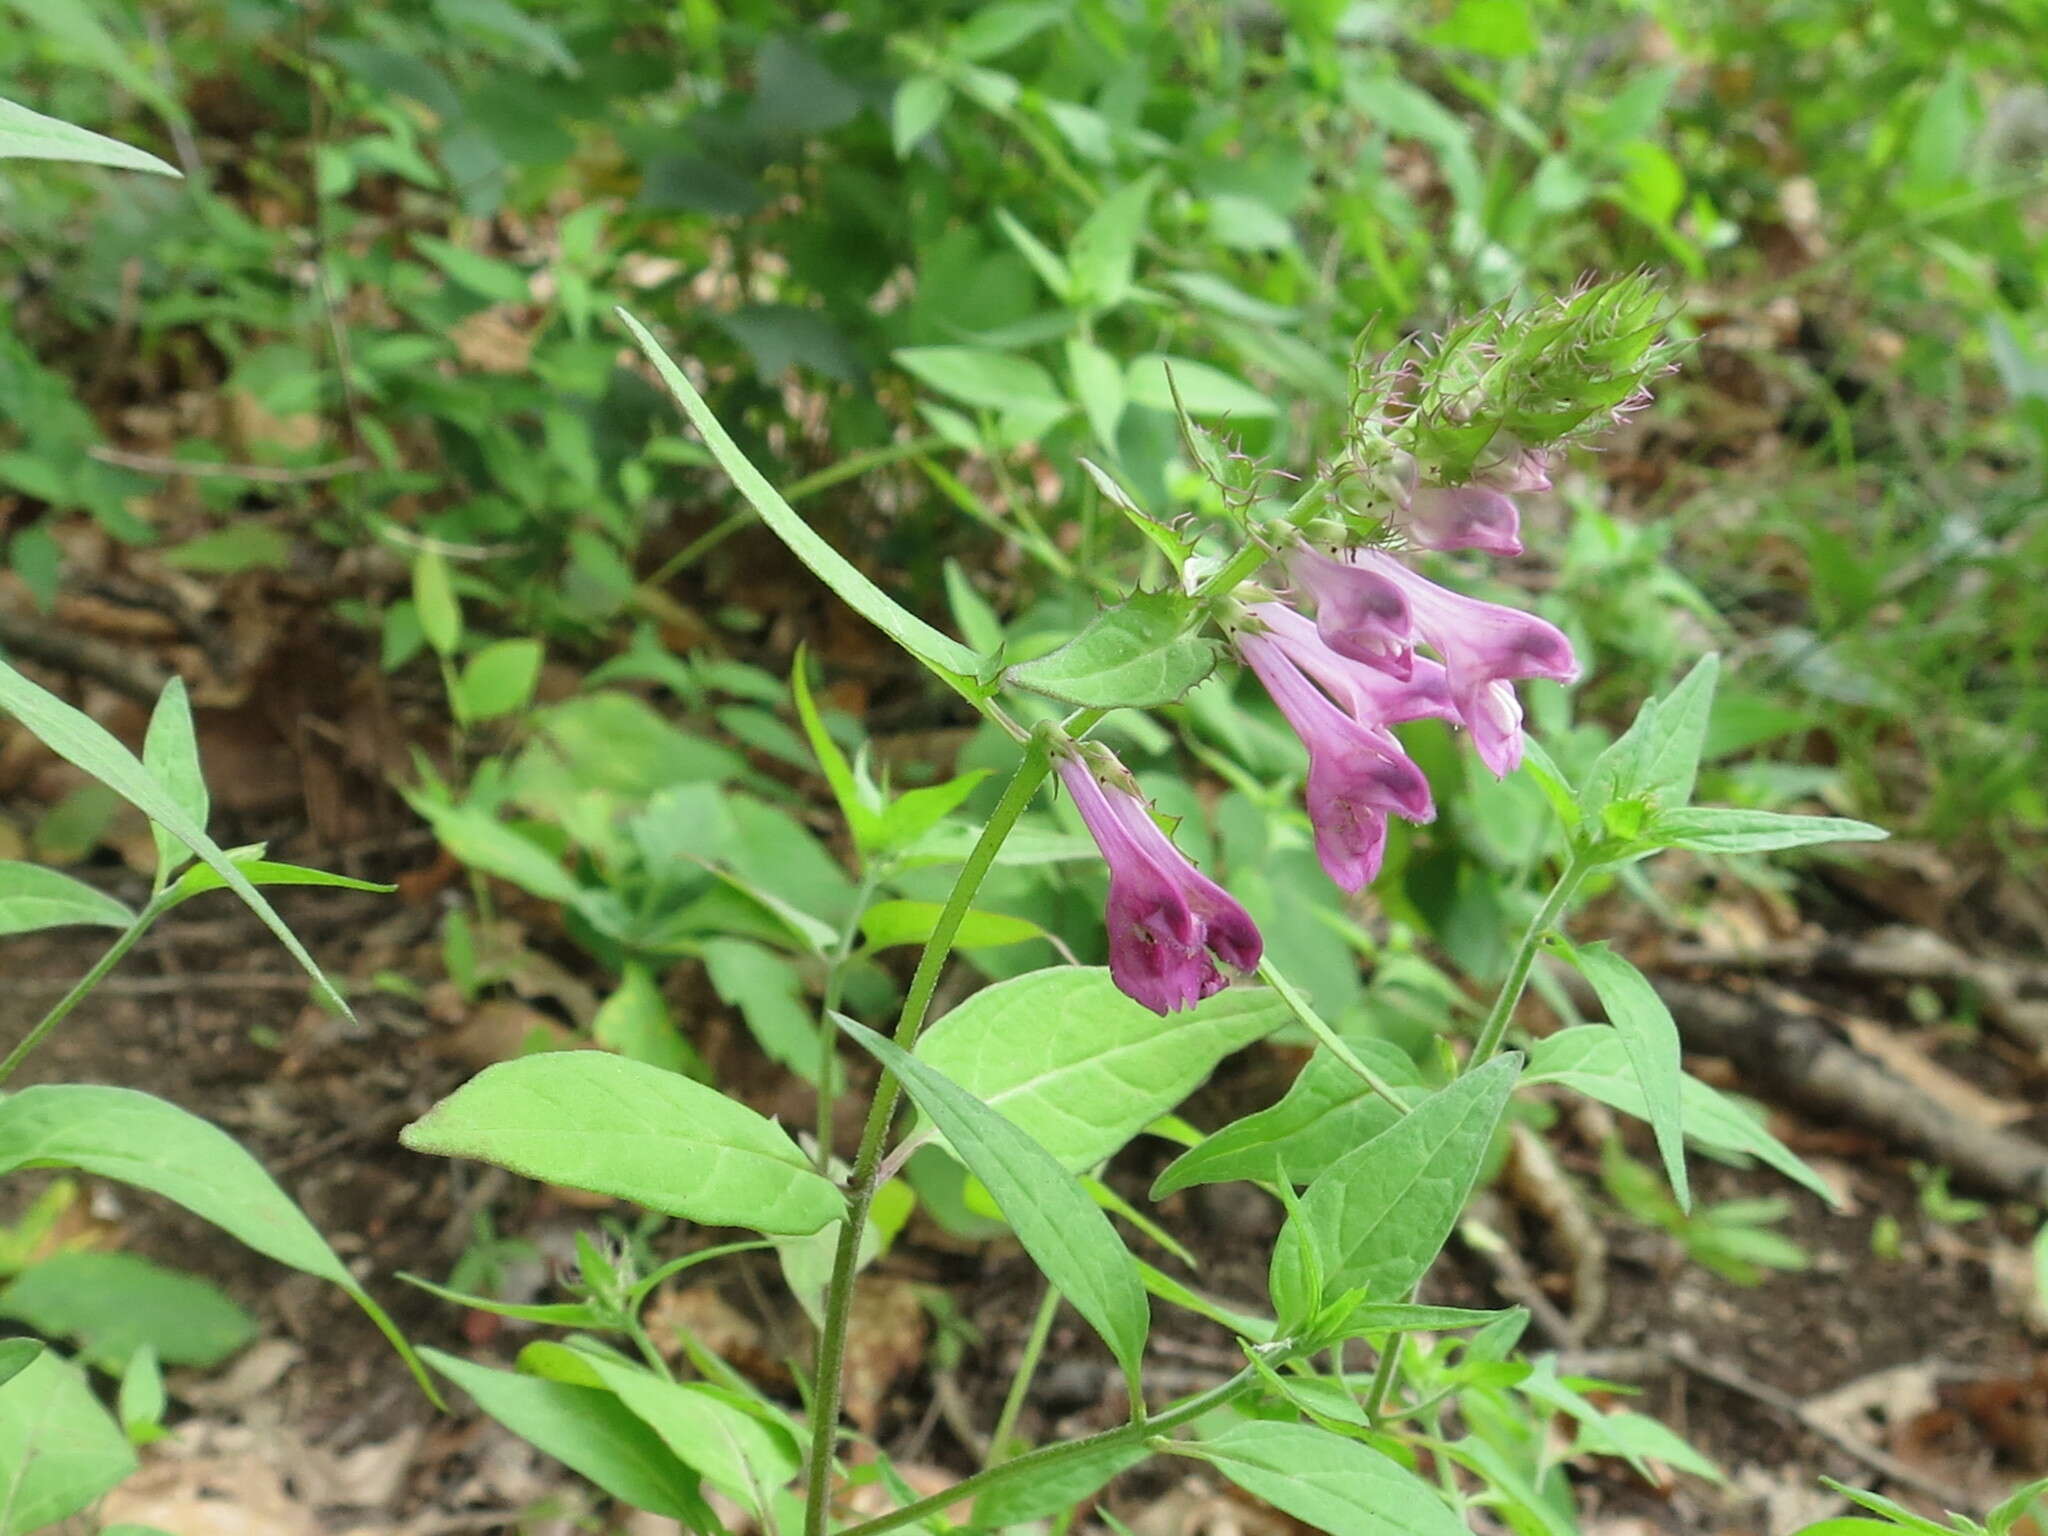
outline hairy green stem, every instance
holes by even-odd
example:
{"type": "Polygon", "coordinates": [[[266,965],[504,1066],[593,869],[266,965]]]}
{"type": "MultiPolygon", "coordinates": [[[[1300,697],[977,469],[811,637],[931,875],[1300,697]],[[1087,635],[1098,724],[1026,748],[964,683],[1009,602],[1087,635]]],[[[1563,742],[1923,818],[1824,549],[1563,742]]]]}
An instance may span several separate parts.
{"type": "Polygon", "coordinates": [[[1542,942],[1557,925],[1592,866],[1581,855],[1574,853],[1522,936],[1510,964],[1509,971],[1483,1023],[1464,1071],[1470,1071],[1485,1064],[1499,1050],[1528,980],[1542,942]]]}
{"type": "Polygon", "coordinates": [[[1140,1443],[1227,1404],[1257,1382],[1256,1368],[1249,1366],[1230,1379],[1155,1414],[1085,1438],[1042,1447],[972,1475],[944,1491],[848,1528],[841,1536],[874,1536],[927,1518],[1003,1482],[1111,1447],[1140,1443]]]}
{"type": "MultiPolygon", "coordinates": [[[[903,1091],[897,1079],[885,1070],[877,1082],[854,1165],[826,1298],[812,1402],[812,1439],[807,1485],[805,1536],[824,1536],[839,1409],[848,1320],[860,1244],[875,1189],[880,1156],[903,1091]]],[[[895,1043],[906,1051],[913,1049],[958,930],[1001,846],[1050,771],[1048,741],[1034,737],[960,872],[917,967],[894,1033],[895,1043]]]]}
{"type": "Polygon", "coordinates": [[[1008,1458],[1008,1445],[1023,1407],[1050,1334],[1052,1324],[1062,1299],[1058,1290],[1048,1283],[1045,1288],[1016,1372],[1001,1409],[990,1442],[986,1465],[993,1466],[1008,1458]]]}
{"type": "Polygon", "coordinates": [[[151,900],[85,975],[50,1008],[29,1032],[0,1063],[0,1084],[7,1082],[26,1058],[91,992],[114,968],[169,905],[160,894],[151,900]]]}

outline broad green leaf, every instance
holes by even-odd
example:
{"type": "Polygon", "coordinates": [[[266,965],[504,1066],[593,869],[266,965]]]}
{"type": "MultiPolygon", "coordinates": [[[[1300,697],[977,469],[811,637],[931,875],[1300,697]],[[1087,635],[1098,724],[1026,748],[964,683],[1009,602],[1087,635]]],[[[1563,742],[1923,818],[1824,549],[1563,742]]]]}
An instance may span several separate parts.
{"type": "Polygon", "coordinates": [[[25,1369],[42,1353],[46,1346],[40,1340],[29,1338],[11,1338],[0,1341],[0,1385],[4,1385],[25,1369]]]}
{"type": "Polygon", "coordinates": [[[796,1476],[802,1461],[794,1436],[786,1427],[772,1426],[716,1388],[699,1383],[682,1384],[664,1380],[642,1368],[615,1361],[593,1351],[586,1358],[604,1385],[629,1410],[657,1434],[678,1459],[698,1472],[708,1483],[741,1502],[758,1517],[766,1513],[775,1495],[796,1476]]]}
{"type": "Polygon", "coordinates": [[[1246,1492],[1328,1536],[1463,1536],[1466,1528],[1431,1486],[1390,1458],[1364,1444],[1308,1425],[1275,1421],[1251,1421],[1175,1449],[1207,1461],[1246,1492]]]}
{"type": "Polygon", "coordinates": [[[461,640],[463,625],[460,603],[454,592],[446,557],[437,550],[430,549],[420,553],[414,562],[412,576],[414,606],[422,631],[430,646],[444,659],[452,657],[461,640]]]}
{"type": "Polygon", "coordinates": [[[1005,675],[1011,684],[1073,704],[1096,708],[1145,707],[1176,702],[1214,670],[1221,650],[1215,641],[1184,632],[1189,600],[1171,592],[1141,593],[1096,617],[1072,640],[1036,660],[1010,668],[1005,675]]]}
{"type": "MultiPolygon", "coordinates": [[[[1300,1186],[1314,1181],[1337,1159],[1391,1127],[1397,1112],[1328,1051],[1317,1051],[1278,1103],[1222,1128],[1191,1148],[1161,1173],[1150,1194],[1155,1201],[1179,1189],[1198,1184],[1238,1180],[1262,1181],[1273,1178],[1276,1168],[1284,1167],[1290,1180],[1300,1186]]],[[[1422,1091],[1421,1078],[1409,1054],[1385,1040],[1355,1037],[1345,1042],[1368,1066],[1397,1089],[1422,1091]]]]}
{"type": "Polygon", "coordinates": [[[1274,400],[1232,375],[1212,365],[1181,357],[1148,354],[1133,359],[1126,368],[1126,393],[1131,402],[1159,410],[1173,411],[1175,393],[1186,410],[1194,416],[1228,416],[1257,419],[1278,415],[1279,407],[1274,400]]]}
{"type": "Polygon", "coordinates": [[[1199,1086],[1222,1058],[1272,1031],[1290,1017],[1282,1004],[1263,988],[1231,988],[1184,1012],[1163,1017],[1123,996],[1102,967],[1053,967],[999,982],[972,995],[929,1028],[918,1042],[916,1056],[1024,1131],[1071,1173],[1091,1169],[1199,1086]]]}
{"type": "Polygon", "coordinates": [[[1038,1268],[1102,1337],[1121,1366],[1135,1401],[1139,1390],[1138,1372],[1149,1324],[1149,1308],[1136,1263],[1105,1216],[1069,1171],[1026,1133],[926,1063],[871,1030],[838,1015],[839,1026],[879,1059],[944,1135],[957,1156],[985,1186],[1038,1268]]]}
{"type": "Polygon", "coordinates": [[[1100,1490],[1118,1474],[1154,1454],[1143,1442],[1122,1442],[1098,1448],[994,1485],[978,1497],[974,1506],[973,1528],[984,1531],[1008,1530],[1065,1513],[1100,1490]]]}
{"type": "Polygon", "coordinates": [[[223,850],[192,820],[175,797],[132,753],[95,721],[27,679],[5,663],[0,663],[0,707],[15,715],[44,744],[62,758],[80,767],[158,822],[220,874],[314,980],[320,998],[345,1017],[353,1018],[344,998],[327,980],[315,961],[254,885],[231,864],[223,850]]]}
{"type": "MultiPolygon", "coordinates": [[[[1099,443],[1113,452],[1126,402],[1122,371],[1114,357],[1095,342],[1077,335],[1066,338],[1065,349],[1071,386],[1099,443]]],[[[1098,481],[1102,478],[1100,471],[1090,466],[1098,481]]]]}
{"type": "Polygon", "coordinates": [[[0,1528],[0,1536],[22,1536],[45,1531],[84,1509],[135,1469],[137,1460],[125,1434],[93,1393],[81,1369],[45,1349],[0,1390],[0,1528]]]}
{"type": "MultiPolygon", "coordinates": [[[[240,859],[230,855],[235,867],[255,886],[295,886],[336,888],[377,893],[389,893],[397,889],[394,885],[366,881],[325,871],[261,859],[240,859]]],[[[184,871],[166,892],[167,905],[174,906],[199,895],[225,888],[226,883],[212,867],[197,863],[184,871]]]]}
{"type": "Polygon", "coordinates": [[[1011,49],[1043,29],[1062,19],[1070,9],[1070,0],[998,0],[977,10],[954,33],[949,50],[954,57],[979,63],[1011,49]]]}
{"type": "Polygon", "coordinates": [[[573,907],[581,903],[586,893],[584,888],[553,854],[485,811],[472,806],[437,803],[415,795],[412,804],[430,824],[442,845],[467,867],[501,878],[542,899],[573,907]]]}
{"type": "Polygon", "coordinates": [[[469,1393],[486,1414],[609,1493],[635,1507],[683,1521],[690,1530],[711,1530],[694,1474],[680,1462],[656,1434],[609,1390],[540,1379],[534,1376],[483,1367],[430,1348],[422,1352],[433,1368],[469,1393]]]}
{"type": "Polygon", "coordinates": [[[18,861],[0,861],[0,936],[31,932],[60,926],[79,925],[127,928],[137,915],[124,904],[86,884],[47,866],[18,861]]]}
{"type": "Polygon", "coordinates": [[[821,1058],[820,1024],[803,991],[801,978],[786,955],[744,938],[720,935],[704,941],[699,950],[713,986],[721,998],[739,1008],[746,1025],[766,1054],[812,1083],[817,1082],[821,1058]]]}
{"type": "Polygon", "coordinates": [[[1109,309],[1121,304],[1131,291],[1134,259],[1154,184],[1154,176],[1149,173],[1104,198],[1077,231],[1068,249],[1067,263],[1073,279],[1071,303],[1085,309],[1109,309]]]}
{"type": "Polygon", "coordinates": [[[603,1046],[633,1060],[673,1072],[683,1072],[697,1060],[694,1053],[678,1031],[652,968],[641,960],[626,961],[619,986],[604,1000],[591,1020],[591,1037],[603,1046]]]}
{"type": "MultiPolygon", "coordinates": [[[[174,676],[162,690],[147,729],[141,761],[197,826],[206,827],[210,811],[210,800],[199,755],[189,698],[183,679],[174,676]]],[[[157,881],[159,885],[192,856],[190,851],[158,823],[150,826],[158,853],[157,881]]]]}
{"type": "Polygon", "coordinates": [[[1655,1460],[1709,1481],[1725,1484],[1727,1478],[1718,1466],[1663,1423],[1646,1415],[1624,1411],[1600,1414],[1598,1423],[1582,1422],[1570,1455],[1590,1454],[1620,1456],[1639,1465],[1646,1460],[1655,1460]]]}
{"type": "Polygon", "coordinates": [[[837,595],[963,694],[972,698],[978,659],[970,650],[919,620],[887,596],[811,529],[753,466],[719,424],[694,387],[641,324],[622,309],[617,312],[728,475],[774,533],[837,595]]]}
{"type": "Polygon", "coordinates": [[[1887,830],[1855,819],[1798,815],[1732,808],[1695,807],[1655,816],[1644,835],[1646,841],[1662,846],[1719,854],[1772,851],[1833,842],[1882,840],[1890,837],[1887,830]]]}
{"type": "Polygon", "coordinates": [[[59,1253],[24,1270],[0,1292],[0,1315],[20,1321],[42,1334],[76,1340],[83,1359],[118,1376],[138,1348],[153,1347],[160,1359],[175,1365],[211,1367],[219,1364],[254,1338],[256,1320],[206,1280],[159,1266],[137,1256],[119,1252],[84,1251],[59,1253]]]}
{"type": "Polygon", "coordinates": [[[596,1051],[561,1051],[491,1065],[402,1131],[400,1140],[415,1151],[479,1159],[535,1179],[626,1199],[652,1210],[710,1225],[742,1226],[769,1233],[797,1235],[812,1232],[843,1214],[843,1201],[777,1125],[710,1087],[657,1067],[596,1051]]]}
{"type": "Polygon", "coordinates": [[[61,120],[41,114],[0,97],[0,158],[79,162],[154,173],[182,179],[179,171],[154,155],[61,120]]]}
{"type": "MultiPolygon", "coordinates": [[[[1509,1051],[1421,1101],[1390,1129],[1338,1160],[1308,1187],[1286,1225],[1305,1231],[1321,1264],[1323,1300],[1362,1287],[1370,1300],[1404,1300],[1434,1261],[1470,1194],[1522,1064],[1520,1054],[1509,1051]]],[[[1276,1296],[1302,1290],[1297,1276],[1282,1272],[1302,1261],[1285,1236],[1274,1252],[1272,1289],[1276,1296]]]]}
{"type": "Polygon", "coordinates": [[[545,651],[540,641],[529,639],[508,639],[492,643],[472,655],[463,666],[453,699],[459,719],[472,723],[497,719],[523,710],[533,699],[545,651]]]}
{"type": "Polygon", "coordinates": [[[341,1287],[365,1312],[433,1395],[413,1349],[295,1204],[242,1145],[215,1126],[166,1101],[130,1089],[81,1084],[33,1086],[0,1100],[0,1175],[20,1168],[73,1168],[152,1191],[186,1208],[261,1254],[341,1287]]]}
{"type": "Polygon", "coordinates": [[[1600,754],[1586,774],[1580,802],[1582,813],[1596,823],[1609,805],[1622,800],[1644,799],[1671,810],[1688,804],[1706,735],[1719,668],[1718,656],[1710,653],[1699,661],[1669,695],[1644,700],[1629,728],[1600,754]]]}
{"type": "Polygon", "coordinates": [[[1005,410],[1021,407],[1065,407],[1067,402],[1050,374],[1037,363],[1019,355],[980,347],[942,345],[901,348],[894,353],[896,361],[926,384],[968,404],[990,410],[1005,410]]]}
{"type": "MultiPolygon", "coordinates": [[[[1625,1044],[1617,1032],[1602,1025],[1568,1027],[1536,1043],[1531,1052],[1530,1082],[1558,1082],[1640,1119],[1649,1120],[1648,1107],[1625,1044]]],[[[1837,1196],[1820,1176],[1762,1127],[1757,1117],[1718,1091],[1688,1075],[1679,1084],[1685,1135],[1705,1147],[1754,1156],[1832,1204],[1840,1204],[1837,1196]]]]}
{"type": "Polygon", "coordinates": [[[1575,948],[1560,941],[1560,949],[1592,986],[1610,1022],[1621,1038],[1641,1089],[1665,1170],[1681,1210],[1691,1210],[1691,1201],[1683,1144],[1682,1043],[1670,1011],[1649,981],[1633,965],[1604,942],[1575,948]]]}
{"type": "Polygon", "coordinates": [[[897,852],[911,848],[963,803],[988,774],[987,770],[975,769],[943,782],[905,791],[889,804],[881,819],[879,840],[882,850],[897,852]]]}
{"type": "MultiPolygon", "coordinates": [[[[944,908],[942,902],[890,900],[874,904],[863,913],[859,928],[868,945],[875,949],[925,943],[930,937],[944,908]]],[[[961,949],[995,948],[1047,937],[1041,925],[1023,918],[973,909],[964,914],[954,946],[961,949]]]]}
{"type": "Polygon", "coordinates": [[[900,84],[891,103],[891,130],[893,147],[899,159],[907,158],[910,152],[943,118],[952,100],[952,92],[943,79],[933,75],[921,74],[909,77],[900,84]]]}

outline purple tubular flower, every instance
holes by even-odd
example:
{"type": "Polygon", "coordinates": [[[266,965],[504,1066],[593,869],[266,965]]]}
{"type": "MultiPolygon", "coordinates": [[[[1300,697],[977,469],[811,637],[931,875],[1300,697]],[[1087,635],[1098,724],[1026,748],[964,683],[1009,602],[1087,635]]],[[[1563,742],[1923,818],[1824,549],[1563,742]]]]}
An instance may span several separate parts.
{"type": "Polygon", "coordinates": [[[1410,676],[1404,681],[1334,653],[1322,640],[1314,623],[1282,603],[1260,603],[1247,611],[1265,625],[1296,667],[1311,677],[1361,724],[1370,727],[1398,724],[1431,717],[1457,724],[1461,718],[1448,690],[1446,669],[1433,659],[1415,656],[1410,676]]]}
{"type": "Polygon", "coordinates": [[[1379,551],[1362,551],[1352,558],[1401,587],[1413,612],[1416,634],[1442,658],[1449,694],[1484,764],[1500,778],[1515,770],[1522,757],[1521,707],[1513,689],[1513,679],[1541,677],[1571,683],[1580,673],[1570,642],[1556,627],[1526,612],[1456,594],[1431,582],[1379,551]]]}
{"type": "Polygon", "coordinates": [[[1427,487],[1414,492],[1403,528],[1412,543],[1421,548],[1443,551],[1469,549],[1510,557],[1524,553],[1519,531],[1519,512],[1513,500],[1501,490],[1477,483],[1453,487],[1427,487]]]}
{"type": "Polygon", "coordinates": [[[1079,756],[1061,755],[1056,768],[1111,871],[1106,913],[1112,978],[1120,991],[1161,1016],[1192,1005],[1228,986],[1217,960],[1243,973],[1256,969],[1263,951],[1263,940],[1247,911],[1216,883],[1200,873],[1153,820],[1144,802],[1126,788],[1101,782],[1088,762],[1079,756]]]}
{"type": "Polygon", "coordinates": [[[1389,813],[1417,822],[1431,821],[1435,812],[1427,779],[1385,727],[1367,724],[1341,708],[1296,665],[1289,643],[1272,634],[1246,631],[1237,636],[1238,649],[1308,749],[1310,762],[1305,794],[1319,860],[1332,881],[1347,891],[1360,891],[1376,877],[1382,861],[1389,813]]]}
{"type": "Polygon", "coordinates": [[[1316,602],[1316,628],[1324,644],[1338,655],[1385,672],[1403,682],[1410,677],[1413,668],[1412,619],[1409,602],[1401,587],[1378,573],[1302,545],[1288,557],[1288,573],[1316,602]]]}

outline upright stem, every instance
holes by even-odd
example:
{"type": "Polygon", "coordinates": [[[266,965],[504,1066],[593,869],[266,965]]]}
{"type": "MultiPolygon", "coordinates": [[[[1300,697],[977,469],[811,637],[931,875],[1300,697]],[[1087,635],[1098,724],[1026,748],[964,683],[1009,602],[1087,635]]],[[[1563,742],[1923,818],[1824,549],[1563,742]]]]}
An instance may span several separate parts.
{"type": "MultiPolygon", "coordinates": [[[[824,1536],[840,1399],[848,1319],[861,1239],[875,1189],[878,1165],[902,1090],[894,1076],[885,1071],[878,1080],[855,1160],[826,1299],[811,1409],[812,1431],[804,1536],[824,1536]]],[[[1034,738],[959,874],[919,962],[894,1033],[894,1042],[907,1052],[914,1047],[957,932],[1000,848],[1050,770],[1049,747],[1043,738],[1034,738]]]]}
{"type": "Polygon", "coordinates": [[[152,900],[93,966],[37,1023],[0,1063],[0,1085],[5,1083],[37,1045],[53,1031],[118,963],[152,925],[164,908],[160,897],[152,900]]]}
{"type": "Polygon", "coordinates": [[[1485,1064],[1499,1049],[1528,980],[1536,956],[1545,937],[1556,927],[1592,866],[1575,852],[1521,937],[1506,977],[1482,1025],[1464,1070],[1469,1071],[1485,1064]]]}
{"type": "Polygon", "coordinates": [[[986,1465],[993,1466],[1008,1458],[1008,1444],[1028,1394],[1062,1299],[1058,1290],[1047,1283],[1016,1372],[1002,1407],[990,1441],[986,1465]]]}
{"type": "MultiPolygon", "coordinates": [[[[1481,1026],[1473,1050],[1462,1070],[1468,1072],[1486,1063],[1499,1049],[1545,937],[1557,926],[1592,865],[1575,851],[1520,939],[1505,978],[1481,1026]]],[[[1389,1334],[1378,1360],[1365,1404],[1368,1417],[1377,1423],[1384,1413],[1397,1377],[1406,1335],[1398,1331],[1389,1334]]]]}

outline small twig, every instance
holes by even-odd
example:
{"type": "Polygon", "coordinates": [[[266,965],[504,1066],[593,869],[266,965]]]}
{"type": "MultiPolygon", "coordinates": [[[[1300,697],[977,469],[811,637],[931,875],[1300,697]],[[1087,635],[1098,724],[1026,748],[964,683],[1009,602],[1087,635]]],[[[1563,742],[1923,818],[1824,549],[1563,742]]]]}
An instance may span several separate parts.
{"type": "MultiPolygon", "coordinates": [[[[195,992],[228,991],[307,993],[310,984],[306,976],[281,973],[219,973],[195,972],[171,975],[110,977],[97,988],[102,993],[143,997],[190,994],[195,992]]],[[[67,979],[33,977],[12,979],[9,987],[23,993],[62,992],[72,983],[67,979]]],[[[168,945],[146,946],[161,954],[168,952],[168,945]]],[[[345,994],[355,990],[344,981],[336,983],[345,994]]]]}
{"type": "Polygon", "coordinates": [[[88,448],[88,456],[100,462],[141,473],[198,478],[228,478],[268,484],[292,484],[316,482],[374,467],[369,459],[357,454],[314,466],[294,467],[186,460],[95,445],[88,448]]]}
{"type": "Polygon", "coordinates": [[[1572,1345],[1583,1341],[1597,1325],[1606,1305],[1605,1269],[1608,1249],[1597,1225],[1542,1138],[1526,1126],[1517,1124],[1511,1129],[1511,1151],[1505,1174],[1511,1193],[1545,1220],[1572,1265],[1572,1311],[1567,1319],[1565,1339],[1572,1345]]]}
{"type": "MultiPolygon", "coordinates": [[[[1659,976],[1654,986],[1672,1012],[1687,1050],[1728,1058],[1746,1079],[1825,1119],[1856,1124],[1950,1167],[1962,1180],[2009,1198],[2048,1204],[2048,1148],[2021,1136],[1964,1121],[1810,1019],[1785,1013],[1758,997],[1659,976]]],[[[1590,1008],[1596,1002],[1577,973],[1558,968],[1561,981],[1590,1008]]]]}
{"type": "Polygon", "coordinates": [[[1738,949],[1701,946],[1673,946],[1665,957],[1674,964],[1730,969],[1734,968],[1811,971],[1910,981],[1937,981],[1966,984],[1980,993],[1985,1017],[2034,1048],[2048,1052],[2048,1000],[2022,996],[2029,989],[2048,990],[2048,965],[2010,956],[1976,956],[1928,930],[1894,924],[1858,935],[1778,942],[1738,949]]]}
{"type": "Polygon", "coordinates": [[[1977,1513],[1979,1503],[1969,1494],[1923,1474],[1887,1452],[1829,1424],[1788,1393],[1752,1377],[1732,1365],[1706,1359],[1683,1335],[1663,1341],[1659,1349],[1669,1360],[1701,1378],[1760,1403],[1891,1480],[1936,1500],[1950,1513],[1977,1513]]]}
{"type": "Polygon", "coordinates": [[[14,615],[0,610],[0,649],[104,684],[143,703],[154,703],[169,675],[150,661],[132,655],[128,650],[93,637],[79,635],[57,628],[50,620],[14,615]]]}

